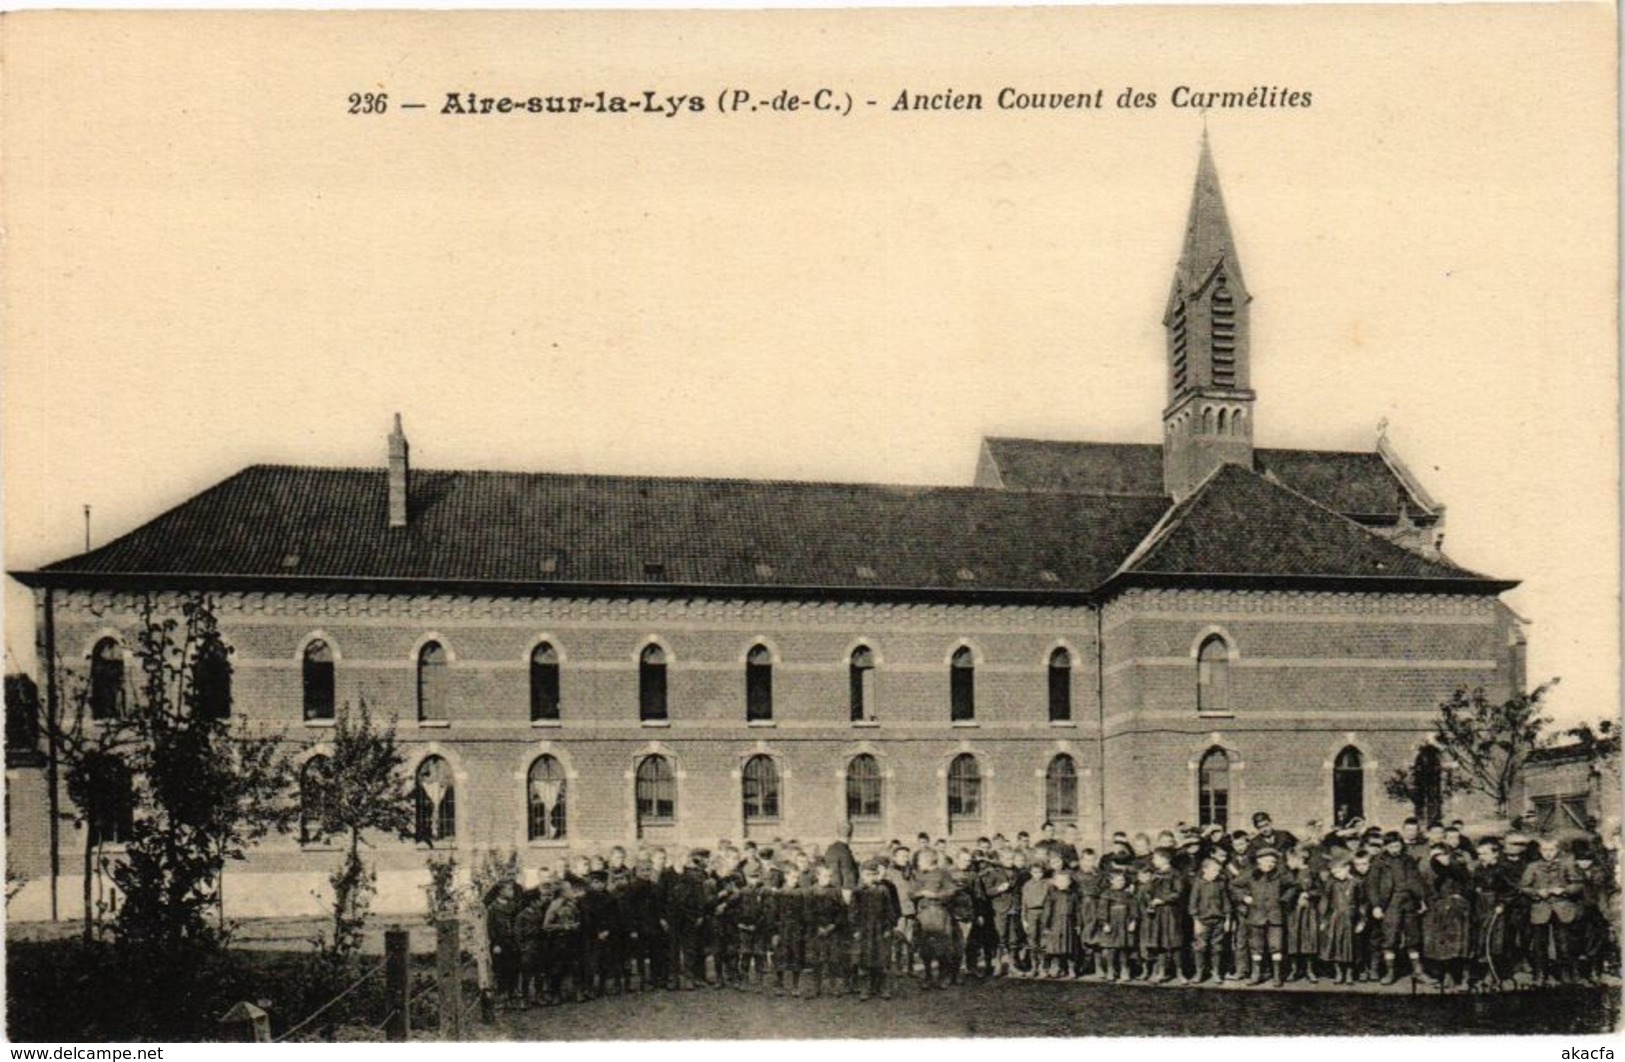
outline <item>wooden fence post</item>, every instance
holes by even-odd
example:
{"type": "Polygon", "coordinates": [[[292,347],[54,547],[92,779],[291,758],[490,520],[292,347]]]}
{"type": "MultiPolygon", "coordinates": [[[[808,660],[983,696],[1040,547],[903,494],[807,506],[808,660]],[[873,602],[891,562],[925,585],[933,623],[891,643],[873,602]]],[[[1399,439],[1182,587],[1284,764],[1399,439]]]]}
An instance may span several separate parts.
{"type": "Polygon", "coordinates": [[[385,931],[386,983],[386,1005],[390,1010],[385,1026],[386,1036],[389,1041],[399,1042],[406,1041],[410,1034],[410,989],[409,932],[398,925],[394,925],[385,931]]]}
{"type": "Polygon", "coordinates": [[[437,924],[437,971],[440,1006],[440,1036],[442,1040],[459,1041],[463,1039],[460,946],[460,924],[455,918],[441,919],[437,924]]]}

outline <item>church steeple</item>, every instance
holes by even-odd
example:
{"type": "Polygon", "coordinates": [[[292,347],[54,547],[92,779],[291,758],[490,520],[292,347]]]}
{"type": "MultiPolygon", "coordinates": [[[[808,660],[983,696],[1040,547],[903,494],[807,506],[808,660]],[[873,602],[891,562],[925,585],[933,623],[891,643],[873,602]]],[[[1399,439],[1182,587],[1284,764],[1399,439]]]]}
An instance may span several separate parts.
{"type": "Polygon", "coordinates": [[[1180,500],[1222,463],[1235,463],[1251,469],[1254,395],[1249,386],[1249,295],[1246,290],[1210,146],[1204,133],[1183,245],[1164,316],[1168,355],[1168,401],[1164,411],[1164,487],[1173,498],[1180,500]]]}

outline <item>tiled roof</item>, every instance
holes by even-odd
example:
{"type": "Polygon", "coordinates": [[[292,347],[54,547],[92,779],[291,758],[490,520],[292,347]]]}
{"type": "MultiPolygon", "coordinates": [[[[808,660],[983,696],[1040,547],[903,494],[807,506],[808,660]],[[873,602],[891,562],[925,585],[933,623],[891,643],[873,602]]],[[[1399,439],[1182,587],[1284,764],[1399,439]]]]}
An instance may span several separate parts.
{"type": "MultiPolygon", "coordinates": [[[[983,441],[1006,489],[1163,496],[1162,448],[1155,444],[1123,444],[1057,441],[990,437],[983,441]]],[[[1425,519],[1435,514],[1425,500],[1418,499],[1379,452],[1255,449],[1254,470],[1352,519],[1391,520],[1398,516],[1402,502],[1411,519],[1425,519]]]]}
{"type": "Polygon", "coordinates": [[[1124,566],[1123,572],[1182,578],[1197,576],[1267,576],[1286,579],[1386,579],[1408,581],[1491,581],[1441,558],[1430,558],[1400,546],[1288,488],[1233,465],[1223,465],[1173,509],[1124,566]]]}
{"type": "Polygon", "coordinates": [[[771,481],[484,472],[413,471],[409,526],[387,528],[385,471],[254,465],[100,549],[47,567],[45,573],[191,575],[494,583],[899,589],[961,592],[1089,590],[1103,582],[1154,525],[1167,506],[1161,499],[1029,494],[972,488],[910,487],[771,481]]]}
{"type": "Polygon", "coordinates": [[[97,550],[18,576],[29,584],[289,587],[313,585],[364,590],[417,586],[587,592],[687,588],[703,592],[849,594],[964,598],[1093,594],[1115,579],[1145,580],[1232,578],[1384,580],[1482,593],[1510,587],[1401,548],[1293,491],[1235,466],[1224,466],[1178,507],[1155,495],[540,473],[414,471],[408,526],[388,528],[386,471],[254,465],[97,550]]]}

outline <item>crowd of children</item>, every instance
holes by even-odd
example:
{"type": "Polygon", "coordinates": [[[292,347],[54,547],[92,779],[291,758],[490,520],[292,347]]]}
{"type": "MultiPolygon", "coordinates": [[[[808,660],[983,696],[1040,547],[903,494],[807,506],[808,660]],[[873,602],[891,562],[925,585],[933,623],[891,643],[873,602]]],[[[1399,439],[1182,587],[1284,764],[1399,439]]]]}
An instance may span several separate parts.
{"type": "Polygon", "coordinates": [[[822,851],[793,841],[692,850],[680,867],[660,848],[573,859],[567,868],[544,868],[535,889],[502,881],[485,899],[495,990],[511,1003],[544,1005],[614,992],[711,987],[817,996],[827,992],[890,999],[895,977],[917,977],[927,990],[972,977],[1090,978],[1184,984],[1217,981],[1281,985],[1289,980],[1392,983],[1402,975],[1438,986],[1504,987],[1523,973],[1537,985],[1618,971],[1617,865],[1614,848],[1588,838],[1466,837],[1459,822],[1387,831],[1355,820],[1321,836],[1295,837],[1258,813],[1252,831],[1181,827],[1157,836],[1116,834],[1103,854],[1080,844],[1075,826],[1062,837],[1046,822],[1039,838],[985,838],[956,850],[921,833],[913,847],[896,842],[859,866],[845,836],[822,851]]]}

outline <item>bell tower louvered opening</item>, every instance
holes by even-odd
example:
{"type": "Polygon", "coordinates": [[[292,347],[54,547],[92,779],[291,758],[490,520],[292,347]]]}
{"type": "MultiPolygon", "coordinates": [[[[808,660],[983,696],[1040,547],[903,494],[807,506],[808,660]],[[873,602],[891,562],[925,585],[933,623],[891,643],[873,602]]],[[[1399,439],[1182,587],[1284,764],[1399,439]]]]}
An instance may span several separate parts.
{"type": "Polygon", "coordinates": [[[1246,289],[1210,148],[1204,135],[1183,246],[1163,323],[1167,334],[1169,397],[1164,413],[1164,488],[1171,497],[1182,498],[1219,466],[1228,462],[1252,468],[1253,393],[1249,388],[1249,305],[1251,298],[1246,289]]]}

